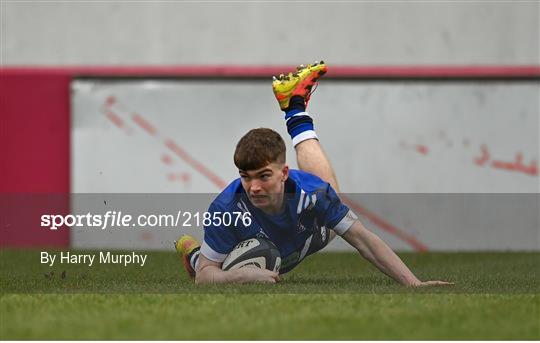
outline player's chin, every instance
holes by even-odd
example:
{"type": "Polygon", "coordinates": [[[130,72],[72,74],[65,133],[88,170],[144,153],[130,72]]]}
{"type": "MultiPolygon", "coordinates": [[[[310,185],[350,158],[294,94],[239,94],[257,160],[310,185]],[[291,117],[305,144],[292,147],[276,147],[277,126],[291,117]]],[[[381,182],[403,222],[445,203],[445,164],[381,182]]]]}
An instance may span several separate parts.
{"type": "Polygon", "coordinates": [[[250,200],[253,205],[254,206],[260,209],[263,209],[269,206],[270,204],[270,198],[267,196],[250,196],[250,200]]]}

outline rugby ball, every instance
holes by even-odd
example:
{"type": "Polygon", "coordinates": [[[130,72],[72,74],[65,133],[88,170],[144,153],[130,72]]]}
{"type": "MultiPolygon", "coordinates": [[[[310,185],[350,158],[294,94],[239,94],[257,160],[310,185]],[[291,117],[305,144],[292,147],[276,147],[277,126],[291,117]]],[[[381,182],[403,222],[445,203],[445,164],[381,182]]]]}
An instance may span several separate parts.
{"type": "Polygon", "coordinates": [[[231,251],[222,264],[222,270],[232,270],[247,266],[255,266],[263,269],[267,269],[278,273],[281,265],[281,259],[279,251],[275,245],[270,240],[263,238],[252,238],[241,242],[231,251]]]}

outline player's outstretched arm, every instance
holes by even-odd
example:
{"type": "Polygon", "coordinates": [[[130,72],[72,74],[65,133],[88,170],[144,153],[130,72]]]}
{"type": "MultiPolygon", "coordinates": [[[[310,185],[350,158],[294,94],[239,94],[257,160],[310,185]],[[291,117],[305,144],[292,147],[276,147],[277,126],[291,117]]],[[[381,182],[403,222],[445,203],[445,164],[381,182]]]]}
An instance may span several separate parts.
{"type": "Polygon", "coordinates": [[[386,243],[375,234],[369,231],[357,220],[347,232],[342,237],[350,244],[357,249],[360,254],[384,273],[403,285],[413,287],[417,287],[437,285],[452,285],[453,283],[442,281],[422,281],[417,278],[405,264],[392,250],[386,243]]]}
{"type": "Polygon", "coordinates": [[[211,283],[246,283],[251,282],[274,283],[279,282],[279,274],[269,270],[248,266],[233,270],[225,271],[221,269],[221,264],[210,260],[201,254],[199,258],[199,267],[194,281],[198,284],[211,283]]]}

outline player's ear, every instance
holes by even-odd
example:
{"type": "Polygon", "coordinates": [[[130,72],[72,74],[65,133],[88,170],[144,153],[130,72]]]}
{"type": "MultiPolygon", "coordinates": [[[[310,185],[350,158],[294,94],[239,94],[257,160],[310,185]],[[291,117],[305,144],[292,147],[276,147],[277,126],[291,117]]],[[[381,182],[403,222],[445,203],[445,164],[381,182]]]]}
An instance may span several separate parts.
{"type": "Polygon", "coordinates": [[[289,166],[285,164],[282,169],[282,182],[284,182],[288,179],[289,173],[289,166]]]}

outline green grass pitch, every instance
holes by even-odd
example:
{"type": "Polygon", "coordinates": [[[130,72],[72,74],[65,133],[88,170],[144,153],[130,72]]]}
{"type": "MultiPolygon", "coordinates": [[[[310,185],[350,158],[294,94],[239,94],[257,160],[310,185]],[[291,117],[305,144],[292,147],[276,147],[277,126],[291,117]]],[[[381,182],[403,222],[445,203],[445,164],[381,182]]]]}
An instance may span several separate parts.
{"type": "Polygon", "coordinates": [[[197,286],[183,274],[179,258],[173,253],[151,252],[144,267],[98,265],[91,267],[78,265],[47,267],[39,264],[39,251],[0,250],[0,339],[151,339],[192,339],[235,340],[256,339],[276,340],[409,339],[419,340],[430,339],[505,339],[540,340],[540,305],[539,288],[540,253],[401,253],[402,257],[421,279],[447,279],[457,283],[452,287],[416,289],[406,289],[380,273],[353,253],[320,253],[310,257],[276,285],[253,284],[249,285],[197,286]]]}

